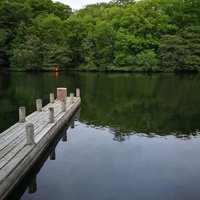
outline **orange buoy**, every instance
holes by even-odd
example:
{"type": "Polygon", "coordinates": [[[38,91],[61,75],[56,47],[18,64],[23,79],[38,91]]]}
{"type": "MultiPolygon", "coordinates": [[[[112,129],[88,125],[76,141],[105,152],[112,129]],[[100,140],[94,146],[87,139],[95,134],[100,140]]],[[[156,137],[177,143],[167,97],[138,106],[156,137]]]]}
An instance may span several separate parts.
{"type": "Polygon", "coordinates": [[[59,70],[58,65],[55,69],[55,72],[58,72],[59,70]]]}

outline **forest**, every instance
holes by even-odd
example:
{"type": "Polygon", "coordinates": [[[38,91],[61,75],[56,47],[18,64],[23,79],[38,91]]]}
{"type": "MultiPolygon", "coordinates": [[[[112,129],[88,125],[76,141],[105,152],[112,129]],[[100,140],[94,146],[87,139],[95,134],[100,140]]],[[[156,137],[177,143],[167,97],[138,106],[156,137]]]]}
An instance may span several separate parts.
{"type": "Polygon", "coordinates": [[[200,71],[200,0],[143,0],[139,1],[129,0],[114,0],[107,3],[101,3],[89,5],[79,10],[73,10],[67,5],[49,0],[4,0],[0,2],[0,69],[4,68],[16,71],[46,71],[53,70],[57,67],[62,70],[103,71],[157,72],[170,72],[189,71],[196,72],[200,71]]]}

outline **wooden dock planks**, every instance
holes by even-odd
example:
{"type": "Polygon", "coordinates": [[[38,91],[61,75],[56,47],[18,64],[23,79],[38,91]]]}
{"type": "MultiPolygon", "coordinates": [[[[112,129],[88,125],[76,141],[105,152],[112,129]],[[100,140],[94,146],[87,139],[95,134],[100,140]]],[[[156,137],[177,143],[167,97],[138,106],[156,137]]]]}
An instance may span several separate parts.
{"type": "Polygon", "coordinates": [[[69,97],[66,100],[66,111],[64,112],[61,111],[61,102],[57,100],[53,104],[51,103],[43,107],[42,112],[37,111],[26,117],[26,122],[22,123],[17,123],[5,131],[0,135],[0,199],[4,199],[17,183],[25,174],[31,167],[48,145],[56,134],[70,118],[74,113],[80,106],[81,101],[80,97],[74,97],[74,102],[72,103],[69,97]],[[25,124],[30,123],[34,124],[34,131],[35,145],[26,145],[25,135],[25,124]],[[54,115],[55,119],[54,123],[49,123],[48,116],[48,108],[53,106],[54,110],[54,115]]]}

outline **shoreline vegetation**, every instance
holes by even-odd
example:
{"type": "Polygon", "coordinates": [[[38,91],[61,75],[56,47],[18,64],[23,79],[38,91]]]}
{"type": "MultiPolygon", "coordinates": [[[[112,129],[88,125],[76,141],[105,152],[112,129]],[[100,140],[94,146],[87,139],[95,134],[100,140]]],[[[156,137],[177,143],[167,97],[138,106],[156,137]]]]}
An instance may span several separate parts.
{"type": "Polygon", "coordinates": [[[86,67],[74,68],[60,69],[62,70],[55,71],[55,68],[43,68],[36,70],[29,69],[31,70],[23,69],[24,68],[18,69],[6,68],[1,70],[0,73],[1,71],[12,72],[31,72],[35,73],[40,72],[97,72],[116,73],[178,73],[183,74],[181,73],[189,74],[193,74],[200,73],[196,70],[181,70],[177,71],[173,70],[163,70],[159,69],[155,70],[143,70],[142,68],[136,69],[138,68],[134,69],[133,67],[125,67],[121,68],[119,67],[114,66],[110,67],[106,67],[102,69],[95,68],[91,67],[91,68],[86,67]]]}
{"type": "Polygon", "coordinates": [[[200,72],[200,0],[143,0],[139,1],[129,0],[113,0],[108,3],[99,3],[86,6],[82,9],[74,11],[67,5],[49,0],[13,0],[9,1],[0,1],[0,70],[19,71],[93,71],[102,72],[100,71],[110,72],[200,72]],[[3,66],[9,66],[7,69],[3,66]]]}

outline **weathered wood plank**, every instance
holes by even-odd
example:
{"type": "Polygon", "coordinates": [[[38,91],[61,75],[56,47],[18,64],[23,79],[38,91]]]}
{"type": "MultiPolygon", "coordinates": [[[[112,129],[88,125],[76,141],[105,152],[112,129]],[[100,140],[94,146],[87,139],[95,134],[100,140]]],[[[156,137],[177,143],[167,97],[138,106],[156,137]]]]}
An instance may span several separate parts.
{"type": "MultiPolygon", "coordinates": [[[[10,133],[12,133],[12,131],[16,131],[16,127],[17,128],[23,127],[26,122],[28,121],[30,121],[40,116],[46,112],[49,106],[50,107],[55,106],[60,104],[60,102],[56,100],[53,104],[50,104],[50,103],[43,107],[43,108],[41,112],[35,111],[26,117],[26,121],[25,123],[20,123],[18,122],[6,130],[0,134],[0,139],[6,135],[6,136],[10,133]]],[[[70,99],[66,100],[69,101],[69,100],[70,99]]]]}
{"type": "MultiPolygon", "coordinates": [[[[47,146],[55,135],[69,119],[70,117],[80,105],[81,99],[79,98],[74,98],[74,103],[68,102],[66,112],[60,112],[59,104],[55,111],[55,119],[54,123],[48,123],[48,114],[45,118],[38,120],[34,120],[36,128],[35,133],[35,139],[36,145],[25,145],[24,135],[19,136],[16,140],[11,140],[11,143],[3,150],[8,150],[4,157],[1,160],[2,164],[0,166],[1,167],[0,174],[0,196],[3,199],[14,186],[22,177],[42,153],[47,146]],[[8,147],[12,142],[11,148],[8,147]]],[[[51,106],[54,104],[50,104],[49,107],[51,106]]]]}
{"type": "MultiPolygon", "coordinates": [[[[35,139],[36,144],[39,143],[39,142],[50,129],[51,131],[51,128],[57,125],[62,118],[66,115],[66,117],[70,117],[64,112],[60,112],[60,114],[59,112],[55,118],[55,123],[48,123],[44,126],[39,129],[38,131],[39,132],[35,134],[36,136],[36,141],[35,139]]],[[[13,160],[11,160],[11,158],[15,159],[15,155],[22,150],[22,149],[25,145],[25,140],[24,140],[20,143],[21,147],[22,148],[17,148],[16,153],[13,152],[15,151],[13,151],[6,155],[7,156],[8,156],[11,161],[11,162],[13,166],[13,160]]],[[[66,112],[68,113],[69,111],[69,116],[72,112],[73,110],[73,106],[72,104],[70,105],[69,103],[68,108],[66,112]]],[[[9,165],[11,163],[8,163],[8,165],[2,164],[5,168],[10,168],[8,167],[9,165]]],[[[75,103],[79,101],[78,100],[77,98],[75,103]]],[[[3,160],[5,159],[1,160],[2,162],[6,162],[3,160]]],[[[63,122],[65,122],[64,120],[63,122]]]]}
{"type": "MultiPolygon", "coordinates": [[[[4,158],[1,161],[0,166],[0,170],[5,164],[5,163],[9,161],[8,158],[12,159],[10,158],[13,158],[9,156],[14,155],[24,146],[19,143],[25,138],[25,129],[24,129],[21,134],[18,138],[16,138],[9,143],[4,149],[0,151],[0,158],[4,158]],[[9,152],[12,151],[12,154],[9,152]],[[8,157],[6,154],[8,154],[9,153],[8,157]],[[7,156],[6,157],[6,158],[3,157],[7,156]]],[[[38,121],[35,122],[31,122],[36,124],[35,129],[35,135],[36,135],[49,123],[48,120],[48,114],[47,112],[44,119],[43,117],[43,121],[39,124],[35,123],[38,121]]],[[[56,118],[60,113],[61,112],[59,107],[58,106],[60,105],[56,106],[55,107],[55,120],[57,120],[56,118]]],[[[67,105],[71,104],[69,103],[69,101],[67,105]]]]}
{"type": "MultiPolygon", "coordinates": [[[[39,117],[44,114],[46,110],[49,106],[50,104],[48,104],[48,105],[44,107],[42,112],[40,112],[36,111],[30,114],[30,115],[26,117],[26,122],[23,123],[20,123],[18,122],[6,130],[0,134],[0,140],[8,136],[14,132],[12,131],[16,132],[16,130],[20,130],[19,129],[24,127],[26,125],[24,124],[28,121],[30,121],[34,119],[35,118],[39,117]]],[[[55,103],[53,104],[55,105],[51,104],[53,107],[54,105],[55,107],[56,103],[58,104],[58,102],[55,103]]]]}
{"type": "Polygon", "coordinates": [[[3,167],[10,161],[11,161],[11,159],[15,157],[17,153],[21,151],[24,147],[26,144],[25,139],[22,140],[24,141],[22,141],[10,151],[2,158],[1,157],[0,168],[1,171],[3,167]]]}
{"type": "MultiPolygon", "coordinates": [[[[38,115],[34,117],[29,119],[28,119],[25,124],[24,122],[21,126],[21,123],[18,129],[17,127],[16,130],[13,130],[5,135],[3,136],[5,137],[0,138],[0,150],[1,150],[7,146],[10,142],[11,141],[15,139],[16,138],[17,138],[24,132],[25,126],[26,123],[31,123],[35,124],[40,122],[41,120],[42,119],[47,117],[48,119],[48,108],[45,109],[44,108],[42,112],[38,112],[37,111],[38,115]]],[[[54,104],[48,104],[49,106],[54,107],[55,111],[56,109],[55,113],[58,112],[57,109],[59,110],[60,108],[60,102],[58,101],[54,104]]],[[[70,102],[68,98],[67,105],[71,103],[70,102]]]]}
{"type": "MultiPolygon", "coordinates": [[[[1,150],[8,144],[13,140],[17,138],[24,132],[25,128],[25,124],[29,122],[30,122],[32,121],[27,121],[27,122],[23,124],[23,125],[18,128],[16,128],[16,131],[12,130],[12,132],[11,132],[7,135],[6,135],[2,138],[0,140],[0,150],[1,150]]],[[[38,118],[34,119],[38,121],[39,121],[45,117],[46,113],[47,112],[43,112],[42,115],[38,116],[38,118]]]]}
{"type": "MultiPolygon", "coordinates": [[[[52,125],[54,124],[49,124],[45,127],[44,128],[39,134],[38,133],[35,139],[36,144],[41,140],[46,133],[49,128],[50,130],[51,125],[52,125]]],[[[67,108],[66,112],[62,112],[57,116],[55,117],[55,121],[59,121],[64,115],[69,116],[65,113],[69,113],[71,113],[73,109],[73,104],[70,105],[70,103],[67,108]]],[[[76,99],[74,103],[78,103],[79,99],[76,99]]]]}
{"type": "MultiPolygon", "coordinates": [[[[17,128],[24,125],[24,123],[20,123],[18,122],[16,123],[10,127],[6,130],[1,133],[0,134],[0,138],[3,137],[3,136],[9,134],[7,133],[13,130],[15,131],[17,126],[17,128]]],[[[35,111],[34,112],[27,116],[26,117],[26,121],[32,120],[32,118],[34,118],[41,114],[41,112],[35,111]]],[[[42,108],[43,111],[47,111],[49,107],[51,107],[57,104],[58,104],[59,106],[60,102],[61,101],[55,100],[53,104],[51,103],[48,104],[42,108]]],[[[70,100],[69,96],[68,98],[67,96],[66,102],[68,103],[70,100]]]]}
{"type": "MultiPolygon", "coordinates": [[[[22,135],[18,138],[11,142],[12,143],[7,146],[10,148],[6,148],[7,149],[4,151],[0,152],[1,156],[0,169],[2,169],[10,160],[14,158],[14,157],[25,145],[25,130],[24,130],[22,135]]],[[[44,121],[36,127],[35,128],[35,136],[41,131],[49,124],[47,119],[44,120],[46,121],[44,121]]],[[[57,114],[56,112],[55,116],[58,116],[60,113],[59,109],[58,111],[57,109],[57,114]]],[[[5,148],[3,149],[4,150],[5,148]]]]}

